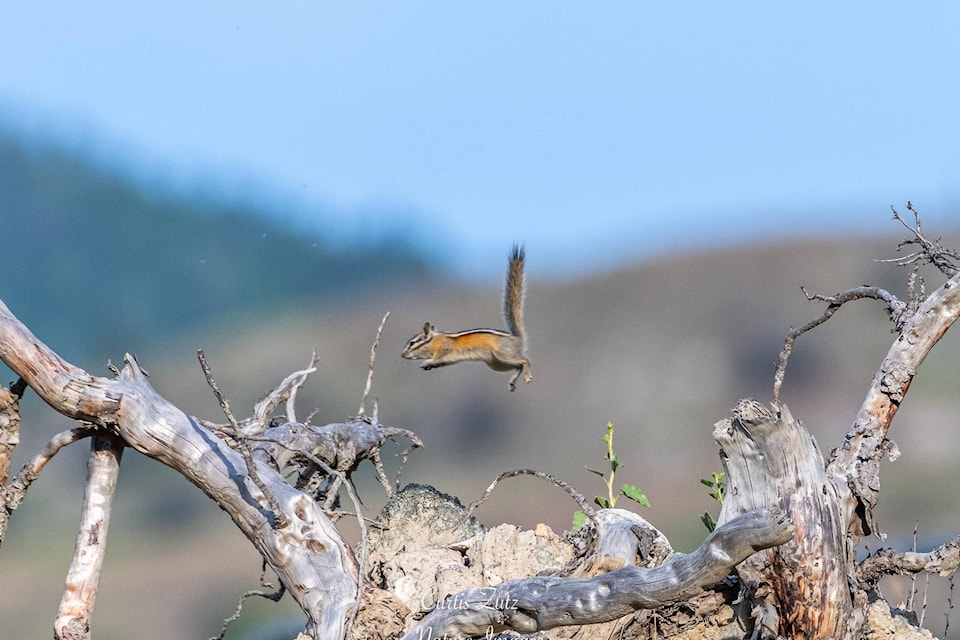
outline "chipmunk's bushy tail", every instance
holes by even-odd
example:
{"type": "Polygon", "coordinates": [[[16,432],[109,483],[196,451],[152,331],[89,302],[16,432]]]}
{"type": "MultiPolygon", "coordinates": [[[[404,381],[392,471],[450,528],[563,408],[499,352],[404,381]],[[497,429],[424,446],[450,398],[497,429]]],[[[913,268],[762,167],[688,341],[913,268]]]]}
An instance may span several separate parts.
{"type": "Polygon", "coordinates": [[[510,256],[503,305],[504,317],[508,331],[513,335],[518,337],[525,342],[525,327],[523,317],[523,313],[525,290],[525,278],[524,273],[525,251],[523,246],[518,243],[513,246],[510,256]]]}

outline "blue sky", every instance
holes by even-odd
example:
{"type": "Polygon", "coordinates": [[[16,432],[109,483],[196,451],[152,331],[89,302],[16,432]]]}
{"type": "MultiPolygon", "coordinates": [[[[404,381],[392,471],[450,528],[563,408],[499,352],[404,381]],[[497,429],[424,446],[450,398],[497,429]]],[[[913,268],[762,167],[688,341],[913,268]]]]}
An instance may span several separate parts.
{"type": "Polygon", "coordinates": [[[656,254],[737,240],[835,232],[894,232],[888,207],[914,200],[930,230],[954,225],[960,191],[960,5],[951,3],[498,2],[252,2],[152,3],[107,1],[88,3],[8,0],[0,5],[0,115],[21,128],[61,140],[144,179],[273,203],[276,215],[357,236],[405,227],[465,273],[499,273],[503,257],[514,239],[527,241],[531,272],[578,272],[656,254]]]}

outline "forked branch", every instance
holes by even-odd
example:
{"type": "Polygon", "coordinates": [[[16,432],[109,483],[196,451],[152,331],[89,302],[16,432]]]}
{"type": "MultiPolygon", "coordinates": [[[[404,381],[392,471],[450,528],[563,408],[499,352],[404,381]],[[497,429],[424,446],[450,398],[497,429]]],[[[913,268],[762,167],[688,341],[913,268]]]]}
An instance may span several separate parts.
{"type": "Polygon", "coordinates": [[[958,274],[958,267],[951,260],[960,260],[960,255],[956,251],[943,246],[939,237],[935,239],[928,238],[923,232],[919,212],[909,201],[906,208],[914,215],[914,226],[912,227],[902,218],[892,205],[893,218],[901,223],[906,229],[910,231],[913,237],[903,241],[898,246],[898,250],[911,245],[918,245],[919,249],[903,257],[885,261],[894,262],[900,266],[918,265],[927,263],[933,265],[949,278],[958,274]]]}

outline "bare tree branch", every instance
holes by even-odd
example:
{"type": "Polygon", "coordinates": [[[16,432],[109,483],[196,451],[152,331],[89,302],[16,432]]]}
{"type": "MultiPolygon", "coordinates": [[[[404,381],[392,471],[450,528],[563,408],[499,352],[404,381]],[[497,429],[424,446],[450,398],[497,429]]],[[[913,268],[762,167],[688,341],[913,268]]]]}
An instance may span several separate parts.
{"type": "MultiPolygon", "coordinates": [[[[390,315],[388,311],[384,316],[378,328],[375,339],[371,347],[368,372],[366,383],[361,399],[360,406],[358,410],[358,416],[361,417],[365,416],[365,406],[367,398],[371,389],[377,348],[379,347],[380,338],[386,322],[390,315]]],[[[375,409],[374,421],[376,421],[376,411],[375,409]]]]}
{"type": "Polygon", "coordinates": [[[875,584],[885,575],[902,575],[923,572],[934,573],[944,577],[954,574],[960,566],[960,536],[927,553],[909,552],[901,552],[890,549],[882,549],[872,554],[861,562],[857,568],[858,578],[869,586],[875,584]]]}
{"type": "MultiPolygon", "coordinates": [[[[344,486],[353,504],[361,535],[359,566],[364,567],[366,563],[368,540],[367,528],[362,511],[361,502],[349,478],[339,471],[329,466],[322,460],[308,451],[298,450],[298,454],[303,456],[330,476],[336,478],[339,486],[344,486]]],[[[364,583],[364,573],[360,570],[357,580],[355,604],[345,630],[345,634],[347,638],[351,637],[350,632],[359,610],[364,583]]],[[[336,488],[330,491],[335,492],[336,488]]]]}
{"type": "Polygon", "coordinates": [[[106,547],[107,535],[119,470],[120,461],[124,447],[122,440],[115,435],[99,435],[92,439],[90,456],[88,462],[88,474],[79,530],[73,560],[69,569],[63,594],[54,623],[54,637],[58,640],[70,640],[90,637],[90,626],[106,547]]]}
{"type": "Polygon", "coordinates": [[[285,417],[288,422],[297,422],[295,405],[298,392],[311,374],[316,372],[319,359],[315,349],[311,354],[310,362],[306,368],[288,375],[279,385],[256,403],[250,419],[241,424],[241,432],[248,435],[260,433],[269,427],[271,417],[276,409],[281,403],[285,402],[285,417]]]}
{"type": "Polygon", "coordinates": [[[804,286],[800,287],[808,301],[820,301],[827,302],[828,306],[821,315],[798,329],[792,329],[787,335],[782,349],[779,356],[778,363],[774,379],[773,397],[775,402],[779,402],[780,389],[784,380],[787,364],[792,351],[795,340],[801,335],[815,328],[830,319],[843,304],[855,300],[867,298],[880,300],[887,303],[887,311],[891,319],[899,330],[904,321],[907,305],[885,290],[877,287],[864,286],[856,287],[832,296],[826,296],[808,293],[804,286]]]}

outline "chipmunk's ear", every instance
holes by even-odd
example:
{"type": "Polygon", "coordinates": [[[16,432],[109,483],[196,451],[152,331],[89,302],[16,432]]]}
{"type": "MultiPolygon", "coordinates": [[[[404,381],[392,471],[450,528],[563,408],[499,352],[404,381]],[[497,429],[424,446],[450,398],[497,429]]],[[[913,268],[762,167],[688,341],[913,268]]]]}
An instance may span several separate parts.
{"type": "Polygon", "coordinates": [[[432,325],[428,322],[424,323],[423,332],[426,336],[433,332],[434,329],[432,325]]]}

